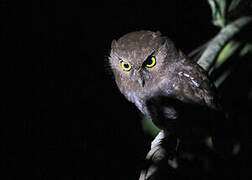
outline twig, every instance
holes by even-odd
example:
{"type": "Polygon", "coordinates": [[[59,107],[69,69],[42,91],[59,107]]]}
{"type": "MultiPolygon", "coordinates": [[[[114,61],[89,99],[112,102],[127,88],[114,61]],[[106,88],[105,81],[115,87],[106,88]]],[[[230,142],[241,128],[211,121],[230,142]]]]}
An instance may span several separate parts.
{"type": "Polygon", "coordinates": [[[214,39],[209,43],[207,48],[206,49],[203,53],[198,62],[199,65],[207,71],[211,68],[215,61],[217,57],[221,50],[230,39],[239,32],[240,32],[241,29],[252,21],[252,17],[248,16],[244,17],[242,17],[224,27],[214,39]]]}
{"type": "Polygon", "coordinates": [[[192,58],[193,56],[197,55],[205,49],[210,41],[208,40],[207,42],[200,46],[195,49],[188,54],[188,57],[192,58]]]}
{"type": "Polygon", "coordinates": [[[162,129],[152,142],[151,146],[151,150],[147,153],[146,160],[148,165],[146,168],[142,169],[139,180],[146,180],[150,179],[155,180],[160,180],[160,176],[163,172],[164,170],[167,174],[167,170],[169,173],[169,167],[171,171],[171,169],[175,169],[177,168],[177,164],[176,160],[175,155],[178,149],[179,143],[179,139],[170,135],[162,129]]]}

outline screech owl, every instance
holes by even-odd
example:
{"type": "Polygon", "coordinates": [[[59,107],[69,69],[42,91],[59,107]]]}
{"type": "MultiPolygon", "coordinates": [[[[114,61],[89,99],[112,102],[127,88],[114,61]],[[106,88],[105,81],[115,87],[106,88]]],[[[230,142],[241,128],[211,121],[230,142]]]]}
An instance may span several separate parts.
{"type": "MultiPolygon", "coordinates": [[[[176,132],[177,124],[182,124],[183,127],[189,125],[189,118],[197,119],[199,111],[214,111],[219,109],[216,100],[215,88],[209,80],[206,72],[196,63],[188,59],[181,51],[177,49],[172,41],[166,37],[162,36],[160,32],[155,32],[143,30],[129,33],[123,36],[118,40],[112,40],[111,50],[109,58],[109,62],[114,75],[118,87],[121,92],[130,102],[134,103],[141,112],[152,120],[155,125],[161,129],[167,130],[170,132],[176,132]]],[[[199,119],[205,120],[201,116],[199,119]]]]}

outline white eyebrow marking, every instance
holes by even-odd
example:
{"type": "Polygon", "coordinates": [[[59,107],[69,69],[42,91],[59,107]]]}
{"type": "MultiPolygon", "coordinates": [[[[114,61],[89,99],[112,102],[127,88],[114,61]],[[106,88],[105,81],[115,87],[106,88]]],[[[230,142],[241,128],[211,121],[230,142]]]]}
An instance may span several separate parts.
{"type": "Polygon", "coordinates": [[[186,77],[190,77],[188,74],[184,73],[182,74],[186,77]]]}
{"type": "Polygon", "coordinates": [[[178,75],[181,76],[183,75],[185,77],[190,78],[190,79],[194,86],[199,87],[200,87],[200,84],[195,81],[194,78],[195,77],[192,77],[188,74],[181,72],[179,72],[178,75]]]}
{"type": "Polygon", "coordinates": [[[199,87],[201,85],[192,79],[191,80],[196,87],[199,87]]]}

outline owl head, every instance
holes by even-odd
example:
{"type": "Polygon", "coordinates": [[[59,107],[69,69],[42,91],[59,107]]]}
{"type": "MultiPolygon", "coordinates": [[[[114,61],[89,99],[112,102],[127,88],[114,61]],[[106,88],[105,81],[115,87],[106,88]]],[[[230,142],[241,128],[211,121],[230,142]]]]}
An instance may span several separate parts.
{"type": "Polygon", "coordinates": [[[116,82],[119,88],[124,95],[133,92],[141,92],[141,93],[149,91],[152,87],[156,85],[160,78],[167,73],[170,64],[174,62],[178,56],[178,53],[172,41],[165,37],[161,36],[161,32],[141,31],[135,31],[127,34],[123,36],[118,40],[113,40],[112,42],[110,55],[109,60],[110,65],[114,74],[116,82]]]}

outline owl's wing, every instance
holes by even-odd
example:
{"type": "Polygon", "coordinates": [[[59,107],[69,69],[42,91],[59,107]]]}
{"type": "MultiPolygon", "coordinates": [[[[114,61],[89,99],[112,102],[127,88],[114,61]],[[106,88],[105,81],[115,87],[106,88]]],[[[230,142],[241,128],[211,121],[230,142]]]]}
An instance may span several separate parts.
{"type": "Polygon", "coordinates": [[[176,71],[173,72],[172,80],[170,80],[167,88],[169,92],[168,92],[170,97],[171,96],[183,102],[185,102],[191,104],[196,104],[206,106],[212,109],[218,109],[217,99],[215,87],[214,86],[210,81],[208,77],[206,72],[197,64],[194,62],[187,59],[184,59],[180,61],[176,67],[176,71]]]}

